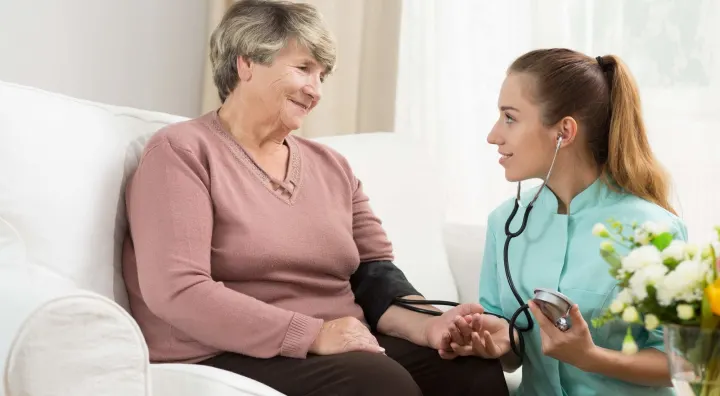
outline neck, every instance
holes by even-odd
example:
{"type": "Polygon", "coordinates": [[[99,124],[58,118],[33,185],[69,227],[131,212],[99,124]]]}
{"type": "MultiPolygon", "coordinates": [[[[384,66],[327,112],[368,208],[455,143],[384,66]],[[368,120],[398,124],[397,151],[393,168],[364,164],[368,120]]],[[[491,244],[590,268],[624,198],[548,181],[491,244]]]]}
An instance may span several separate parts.
{"type": "Polygon", "coordinates": [[[575,163],[565,165],[559,161],[556,163],[557,171],[554,170],[551,176],[551,180],[548,181],[547,186],[556,196],[558,200],[558,213],[565,214],[569,213],[570,203],[575,197],[597,180],[601,173],[601,169],[592,161],[574,161],[575,163]]]}
{"type": "Polygon", "coordinates": [[[218,113],[221,122],[226,130],[230,132],[237,141],[247,149],[263,151],[269,150],[273,151],[283,146],[284,141],[291,131],[282,125],[279,119],[275,118],[271,119],[263,119],[260,111],[253,111],[254,106],[250,105],[247,99],[243,99],[234,93],[227,97],[218,113]]]}

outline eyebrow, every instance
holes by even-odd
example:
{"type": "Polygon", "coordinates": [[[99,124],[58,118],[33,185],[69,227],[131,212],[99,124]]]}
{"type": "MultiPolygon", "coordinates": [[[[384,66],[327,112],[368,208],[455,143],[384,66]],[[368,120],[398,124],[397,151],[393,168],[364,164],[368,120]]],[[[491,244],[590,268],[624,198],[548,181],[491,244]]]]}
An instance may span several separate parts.
{"type": "Polygon", "coordinates": [[[501,111],[512,110],[517,112],[521,112],[518,109],[511,106],[500,106],[500,109],[501,111]]]}

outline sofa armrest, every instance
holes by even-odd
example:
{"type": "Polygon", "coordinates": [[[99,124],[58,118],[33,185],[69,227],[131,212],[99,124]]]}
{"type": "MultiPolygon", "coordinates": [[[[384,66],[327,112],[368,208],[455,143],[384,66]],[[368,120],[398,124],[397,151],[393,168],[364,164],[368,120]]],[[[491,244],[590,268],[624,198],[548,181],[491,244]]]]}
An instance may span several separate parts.
{"type": "Polygon", "coordinates": [[[150,395],[148,350],[139,329],[128,313],[111,300],[91,292],[76,289],[70,282],[46,272],[40,267],[0,265],[0,372],[4,388],[0,389],[0,394],[45,396],[64,394],[79,396],[90,395],[150,395]]]}
{"type": "Polygon", "coordinates": [[[203,395],[212,396],[284,396],[283,394],[266,385],[246,377],[223,370],[203,365],[181,364],[173,363],[169,364],[152,364],[151,369],[153,396],[199,396],[203,395]]]}
{"type": "Polygon", "coordinates": [[[456,283],[460,302],[479,302],[479,284],[485,240],[485,225],[455,224],[449,223],[445,225],[444,234],[445,245],[449,263],[456,283]]]}

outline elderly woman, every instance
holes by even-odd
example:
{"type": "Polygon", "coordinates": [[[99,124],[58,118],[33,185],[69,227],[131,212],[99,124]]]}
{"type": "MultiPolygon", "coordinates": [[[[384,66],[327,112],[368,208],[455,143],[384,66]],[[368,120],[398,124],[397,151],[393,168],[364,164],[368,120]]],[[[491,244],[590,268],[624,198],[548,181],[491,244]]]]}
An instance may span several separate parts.
{"type": "Polygon", "coordinates": [[[425,315],[393,304],[394,298],[424,299],[393,264],[393,248],[346,159],[326,146],[291,135],[320,101],[322,84],[335,65],[335,44],[316,9],[306,4],[252,0],[234,3],[210,38],[214,78],[223,106],[198,118],[163,128],[150,139],[126,192],[130,230],[124,245],[123,268],[133,314],[145,335],[153,362],[192,362],[216,367],[251,377],[288,395],[493,395],[508,394],[499,361],[475,357],[441,358],[438,350],[450,348],[449,326],[458,318],[483,313],[480,304],[462,304],[441,315],[425,315]]]}

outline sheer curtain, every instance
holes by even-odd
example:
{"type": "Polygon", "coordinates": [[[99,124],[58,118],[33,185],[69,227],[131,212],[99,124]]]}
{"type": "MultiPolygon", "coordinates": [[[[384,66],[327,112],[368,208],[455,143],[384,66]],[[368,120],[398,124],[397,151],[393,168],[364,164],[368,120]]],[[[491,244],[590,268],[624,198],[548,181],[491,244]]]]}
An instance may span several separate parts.
{"type": "MultiPolygon", "coordinates": [[[[448,222],[483,224],[490,210],[515,193],[516,186],[505,181],[495,147],[486,144],[486,136],[497,118],[497,97],[507,66],[523,52],[540,47],[568,47],[593,55],[618,54],[628,63],[640,86],[643,108],[654,152],[673,175],[674,204],[687,223],[693,239],[705,240],[711,236],[712,226],[720,223],[720,71],[720,4],[710,0],[666,0],[644,1],[602,0],[442,0],[426,1],[404,0],[402,13],[395,131],[426,143],[430,158],[442,166],[445,175],[448,222]]],[[[522,185],[527,188],[539,182],[535,181],[522,185]]]]}

